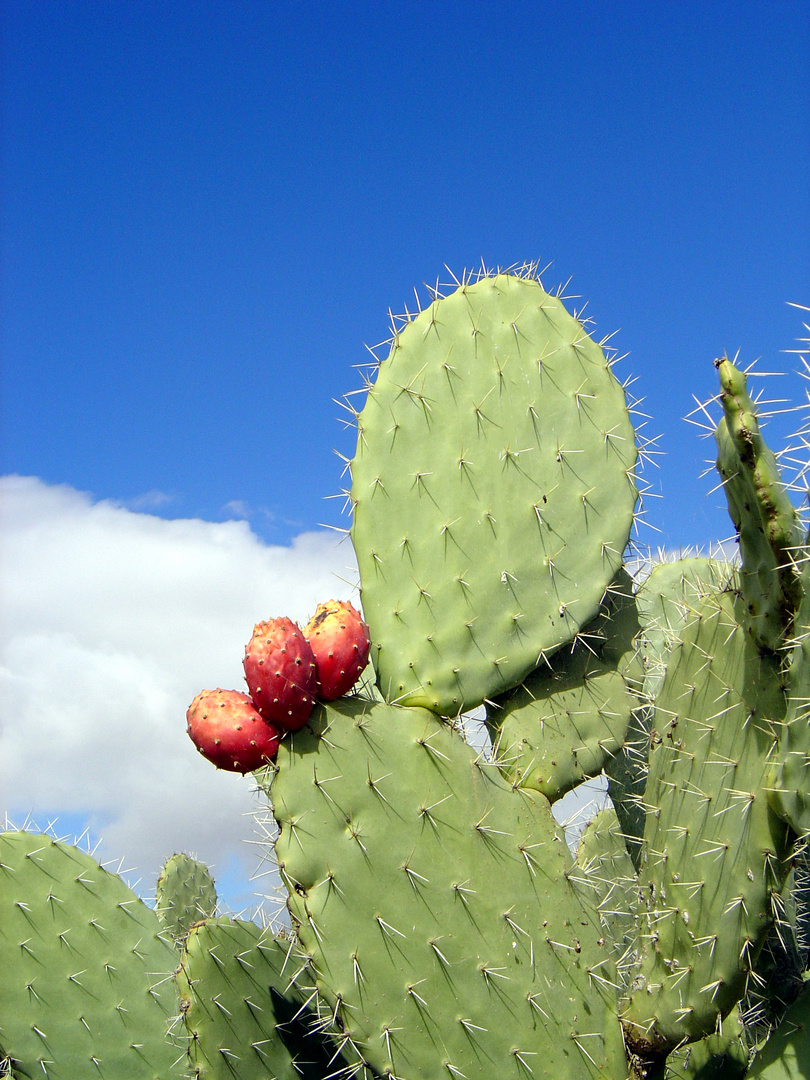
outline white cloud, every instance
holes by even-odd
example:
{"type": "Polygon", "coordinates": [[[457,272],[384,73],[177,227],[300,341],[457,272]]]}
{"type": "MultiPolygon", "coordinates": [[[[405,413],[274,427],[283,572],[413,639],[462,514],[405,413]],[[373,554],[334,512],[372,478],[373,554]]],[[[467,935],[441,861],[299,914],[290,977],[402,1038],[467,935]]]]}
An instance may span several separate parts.
{"type": "Polygon", "coordinates": [[[237,854],[250,873],[258,858],[242,841],[255,837],[250,812],[255,805],[250,778],[218,772],[196,753],[185,732],[185,709],[201,688],[244,688],[241,659],[255,622],[281,614],[305,622],[320,601],[351,596],[356,573],[352,548],[327,531],[301,534],[289,548],[262,544],[244,521],[165,520],[106,502],[93,503],[88,496],[68,486],[49,486],[34,478],[0,477],[2,524],[0,535],[0,792],[5,809],[40,822],[62,813],[104,826],[104,857],[123,856],[140,870],[147,890],[164,858],[176,850],[190,851],[208,863],[226,868],[237,854]]]}

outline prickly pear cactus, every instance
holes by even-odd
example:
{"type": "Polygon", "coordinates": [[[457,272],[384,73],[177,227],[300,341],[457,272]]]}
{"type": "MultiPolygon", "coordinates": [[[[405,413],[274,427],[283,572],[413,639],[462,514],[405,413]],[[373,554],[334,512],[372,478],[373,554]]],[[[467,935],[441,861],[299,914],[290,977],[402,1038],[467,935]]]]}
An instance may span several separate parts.
{"type": "Polygon", "coordinates": [[[370,628],[379,687],[387,700],[454,716],[512,688],[595,616],[606,588],[620,567],[638,495],[635,478],[637,451],[624,393],[599,346],[557,298],[546,293],[536,278],[499,273],[459,287],[447,297],[439,297],[396,333],[357,421],[357,453],[351,464],[352,539],[359,563],[363,612],[370,628]]]}
{"type": "Polygon", "coordinates": [[[565,647],[531,673],[517,689],[487,704],[487,722],[499,764],[514,783],[539,791],[553,802],[588,778],[596,775],[622,748],[638,700],[621,670],[635,655],[634,639],[640,629],[630,576],[622,569],[606,592],[596,617],[576,635],[570,646],[565,647]]]}
{"type": "Polygon", "coordinates": [[[217,905],[217,893],[213,878],[205,865],[183,853],[176,853],[166,861],[157,880],[155,902],[157,914],[167,932],[178,945],[182,944],[193,924],[214,915],[217,905]]]}
{"type": "Polygon", "coordinates": [[[455,1076],[487,1078],[525,1073],[561,1077],[610,1077],[626,1080],[612,959],[596,912],[582,902],[574,880],[578,875],[546,799],[538,793],[516,790],[428,711],[346,698],[315,710],[308,729],[282,745],[269,793],[280,830],[275,850],[303,948],[311,958],[318,986],[337,1022],[377,1073],[404,1078],[455,1076]]]}
{"type": "Polygon", "coordinates": [[[241,1080],[265,1080],[269,1075],[279,1080],[321,1080],[330,1074],[337,1075],[350,1065],[338,1047],[320,1033],[320,1017],[308,1003],[313,1001],[312,992],[304,993],[297,985],[303,966],[292,939],[276,936],[252,922],[221,917],[200,922],[190,930],[176,978],[182,1017],[188,1041],[189,1064],[198,1080],[237,1077],[241,1080]]]}
{"type": "Polygon", "coordinates": [[[293,930],[276,937],[251,922],[213,917],[214,883],[178,857],[163,871],[155,913],[86,855],[44,837],[0,834],[0,1074],[170,1078],[173,1069],[199,1077],[379,1077],[401,1080],[543,1077],[612,1080],[782,1079],[807,1075],[810,782],[810,552],[774,455],[764,442],[743,373],[727,360],[718,361],[723,417],[717,429],[718,463],[740,545],[741,565],[682,558],[634,579],[621,564],[636,506],[637,443],[623,393],[601,348],[529,270],[468,278],[399,326],[359,414],[357,451],[351,466],[354,540],[376,681],[313,711],[306,726],[284,735],[275,764],[255,774],[279,829],[274,846],[293,930]],[[604,771],[611,800],[584,830],[574,859],[549,801],[604,771]],[[464,740],[464,711],[485,703],[491,741],[473,749],[464,740]]]}
{"type": "Polygon", "coordinates": [[[181,1074],[174,1066],[181,1054],[167,1037],[170,1020],[178,1011],[172,976],[178,958],[174,949],[164,938],[157,916],[123,882],[78,848],[38,833],[4,831],[0,835],[0,1041],[20,1076],[45,1076],[54,1080],[79,1080],[102,1077],[153,1080],[181,1074]]]}

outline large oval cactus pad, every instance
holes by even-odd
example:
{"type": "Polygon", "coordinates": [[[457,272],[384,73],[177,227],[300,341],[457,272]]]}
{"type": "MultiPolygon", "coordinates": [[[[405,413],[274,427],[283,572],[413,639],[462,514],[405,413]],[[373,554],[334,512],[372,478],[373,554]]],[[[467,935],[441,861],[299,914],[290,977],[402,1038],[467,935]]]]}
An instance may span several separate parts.
{"type": "Polygon", "coordinates": [[[432,303],[397,334],[358,419],[357,453],[352,462],[353,540],[360,572],[364,615],[370,627],[379,685],[387,700],[426,707],[443,715],[455,715],[517,685],[541,660],[567,642],[595,615],[604,590],[617,570],[630,533],[637,496],[634,473],[638,453],[623,391],[601,350],[558,298],[548,295],[537,280],[500,273],[463,286],[432,303]]]}

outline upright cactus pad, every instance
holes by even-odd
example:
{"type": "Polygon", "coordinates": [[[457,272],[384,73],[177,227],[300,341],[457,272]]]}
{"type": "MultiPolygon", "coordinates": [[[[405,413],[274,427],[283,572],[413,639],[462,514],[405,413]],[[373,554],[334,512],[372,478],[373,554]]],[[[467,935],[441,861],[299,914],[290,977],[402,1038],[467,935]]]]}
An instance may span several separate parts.
{"type": "Polygon", "coordinates": [[[730,516],[738,533],[743,562],[741,588],[746,600],[752,632],[762,646],[774,650],[783,647],[802,596],[799,567],[804,540],[800,519],[787,494],[774,453],[765,443],[760,433],[756,409],[747,392],[745,375],[726,358],[717,361],[724,415],[716,431],[718,449],[717,468],[723,480],[730,516]]]}
{"type": "Polygon", "coordinates": [[[804,594],[794,621],[788,677],[788,705],[780,738],[779,762],[775,765],[770,781],[771,802],[776,813],[788,822],[797,835],[805,837],[810,834],[810,565],[805,563],[802,577],[804,594]]]}
{"type": "Polygon", "coordinates": [[[558,298],[548,295],[536,279],[499,273],[462,286],[447,297],[438,298],[397,333],[358,418],[357,452],[352,464],[353,540],[361,576],[363,613],[369,625],[378,683],[387,701],[425,707],[443,715],[456,715],[514,686],[594,617],[605,589],[617,571],[630,533],[637,496],[634,472],[638,453],[623,391],[599,347],[558,298]]]}
{"type": "Polygon", "coordinates": [[[645,802],[647,813],[640,878],[643,959],[623,1019],[632,1042],[664,1052],[710,1033],[744,993],[759,947],[771,922],[771,904],[784,878],[785,830],[770,810],[764,783],[784,702],[777,664],[770,655],[760,655],[745,628],[745,605],[735,593],[727,592],[698,601],[669,659],[665,679],[656,700],[645,802]]]}
{"type": "Polygon", "coordinates": [[[129,1080],[162,1080],[181,1073],[173,1067],[182,1053],[167,1038],[170,1017],[175,1016],[177,1007],[172,975],[178,959],[175,951],[163,938],[157,916],[117,877],[79,849],[41,834],[7,831],[0,834],[0,1041],[21,1077],[45,1076],[51,1080],[92,1080],[125,1077],[129,1080]]]}
{"type": "Polygon", "coordinates": [[[695,604],[704,597],[717,594],[737,581],[735,566],[722,560],[700,557],[686,557],[655,564],[635,593],[636,612],[640,624],[634,663],[621,665],[623,673],[639,695],[622,748],[607,762],[608,790],[625,834],[631,856],[638,868],[645,825],[644,795],[647,778],[652,708],[663,683],[668,658],[684,627],[691,619],[695,604]]]}
{"type": "Polygon", "coordinates": [[[543,795],[513,791],[497,770],[476,759],[470,747],[429,712],[345,698],[330,706],[317,707],[307,729],[282,745],[270,792],[280,830],[275,849],[302,945],[311,958],[318,985],[335,1017],[376,1072],[403,1080],[544,1076],[559,1078],[612,1077],[625,1080],[624,1054],[615,1010],[617,989],[608,947],[595,912],[583,903],[571,878],[579,876],[543,795]]]}
{"type": "Polygon", "coordinates": [[[180,943],[184,940],[193,924],[214,915],[217,904],[217,895],[214,881],[207,866],[183,853],[176,853],[167,860],[158,878],[156,886],[156,912],[163,925],[174,941],[180,943]]]}

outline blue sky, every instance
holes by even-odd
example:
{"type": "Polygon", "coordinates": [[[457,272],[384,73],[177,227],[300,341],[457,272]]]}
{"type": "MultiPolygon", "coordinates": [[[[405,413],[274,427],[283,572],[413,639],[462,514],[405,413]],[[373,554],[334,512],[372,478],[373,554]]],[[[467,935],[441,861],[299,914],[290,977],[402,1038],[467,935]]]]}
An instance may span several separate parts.
{"type": "MultiPolygon", "coordinates": [[[[662,499],[647,504],[653,545],[705,544],[730,532],[720,498],[699,475],[713,449],[681,418],[715,390],[712,359],[727,349],[768,371],[791,370],[803,315],[786,302],[810,304],[810,98],[806,76],[810,13],[804,3],[397,3],[120,3],[5,0],[2,4],[2,439],[0,473],[35,478],[22,501],[40,498],[73,551],[78,508],[89,522],[98,503],[160,521],[248,522],[254,548],[275,552],[324,524],[340,525],[340,458],[353,448],[334,401],[360,384],[356,366],[388,332],[387,310],[412,304],[413,288],[468,267],[540,260],[547,288],[564,282],[623,354],[620,375],[632,376],[664,455],[648,479],[662,499]]],[[[799,380],[785,378],[770,396],[804,395],[799,380]]],[[[10,779],[7,803],[18,809],[28,804],[10,779]]],[[[772,426],[777,445],[794,419],[772,426]]],[[[6,642],[21,640],[7,615],[6,642]]],[[[30,529],[14,551],[32,551],[30,529]]],[[[17,518],[6,529],[22,537],[17,518]]]]}

